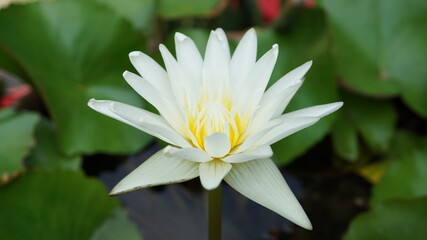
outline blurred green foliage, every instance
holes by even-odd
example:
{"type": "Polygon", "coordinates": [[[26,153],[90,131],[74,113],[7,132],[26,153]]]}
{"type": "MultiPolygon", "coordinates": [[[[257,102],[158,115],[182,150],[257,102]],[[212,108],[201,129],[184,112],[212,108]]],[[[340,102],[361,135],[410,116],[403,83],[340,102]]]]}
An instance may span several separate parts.
{"type": "Polygon", "coordinates": [[[117,100],[152,110],[151,106],[138,96],[121,78],[122,71],[133,70],[126,55],[132,50],[141,50],[162,63],[157,47],[162,41],[173,51],[173,34],[179,31],[191,37],[203,54],[210,29],[221,27],[228,33],[232,50],[246,29],[254,26],[258,34],[258,57],[276,43],[280,45],[279,57],[269,85],[294,68],[310,60],[315,61],[303,84],[286,111],[342,100],[345,104],[341,110],[316,124],[273,145],[275,154],[274,159],[278,165],[285,165],[304,155],[319,142],[327,142],[334,153],[333,160],[339,171],[356,171],[370,164],[387,167],[374,168],[373,176],[385,175],[377,182],[373,182],[371,202],[372,210],[358,217],[351,223],[345,239],[423,239],[427,225],[426,185],[427,175],[427,0],[323,0],[312,6],[285,1],[280,15],[271,23],[263,22],[262,14],[255,0],[181,0],[59,0],[10,6],[0,10],[0,90],[5,91],[9,85],[7,76],[11,75],[31,85],[35,95],[41,98],[43,104],[35,109],[24,104],[16,108],[5,108],[0,111],[0,213],[0,238],[11,239],[62,239],[139,239],[139,235],[116,200],[108,198],[105,190],[99,182],[82,174],[82,160],[93,154],[132,154],[144,148],[153,140],[150,136],[93,111],[85,105],[90,98],[117,100]]]}
{"type": "Polygon", "coordinates": [[[427,234],[427,206],[427,198],[425,197],[403,200],[397,199],[390,201],[386,201],[374,207],[374,209],[367,213],[359,216],[355,219],[344,239],[347,240],[398,240],[402,239],[423,240],[427,234]]]}
{"type": "MultiPolygon", "coordinates": [[[[57,171],[53,172],[34,171],[21,176],[16,180],[0,189],[0,213],[2,217],[0,220],[0,235],[8,239],[89,239],[98,227],[103,228],[103,224],[111,225],[110,221],[119,222],[123,222],[123,217],[119,214],[115,213],[119,205],[118,200],[113,198],[106,198],[104,187],[99,181],[85,177],[82,173],[57,171]],[[25,229],[21,228],[25,225],[25,229]]],[[[130,236],[134,234],[136,230],[128,221],[126,229],[130,236]]],[[[105,232],[114,229],[108,228],[99,231],[105,232]]],[[[91,239],[99,239],[97,236],[91,239]]]]}

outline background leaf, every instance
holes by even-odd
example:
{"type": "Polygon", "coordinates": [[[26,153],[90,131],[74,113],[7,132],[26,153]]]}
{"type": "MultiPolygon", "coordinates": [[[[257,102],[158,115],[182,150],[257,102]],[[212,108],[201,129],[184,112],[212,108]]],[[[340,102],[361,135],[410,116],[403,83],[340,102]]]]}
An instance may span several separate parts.
{"type": "Polygon", "coordinates": [[[120,75],[124,70],[130,69],[127,57],[128,52],[139,49],[144,41],[128,24],[112,12],[102,6],[86,1],[63,1],[51,3],[39,3],[22,6],[14,6],[0,12],[0,40],[4,45],[22,64],[26,69],[46,103],[58,129],[58,139],[61,150],[68,155],[78,153],[106,152],[115,153],[134,152],[146,144],[151,138],[139,131],[93,111],[86,104],[90,98],[118,100],[141,107],[142,100],[127,85],[120,75]],[[21,21],[16,21],[16,17],[20,17],[21,21]]]}
{"type": "Polygon", "coordinates": [[[347,124],[354,124],[364,141],[374,153],[380,153],[385,152],[388,148],[394,132],[397,121],[397,115],[390,101],[382,101],[363,97],[351,94],[345,94],[341,97],[347,106],[342,110],[347,117],[347,124]]]}
{"type": "Polygon", "coordinates": [[[335,44],[338,70],[340,77],[354,90],[373,95],[394,95],[400,93],[407,104],[420,115],[427,117],[427,69],[423,67],[427,64],[427,29],[424,24],[427,20],[427,2],[416,0],[401,1],[397,0],[323,0],[323,5],[327,12],[335,44]]]}
{"type": "Polygon", "coordinates": [[[94,0],[106,6],[116,13],[121,17],[129,21],[135,29],[143,31],[151,30],[149,29],[153,26],[151,24],[155,10],[156,0],[123,0],[119,1],[113,0],[94,0]]]}
{"type": "Polygon", "coordinates": [[[172,18],[185,17],[201,15],[205,14],[215,7],[219,0],[202,0],[204,1],[196,0],[182,0],[178,1],[172,0],[158,0],[157,7],[157,11],[160,16],[167,18],[172,18]]]}
{"type": "Polygon", "coordinates": [[[36,143],[37,143],[30,155],[25,162],[27,166],[32,167],[38,167],[42,168],[46,170],[52,170],[57,169],[67,170],[80,171],[80,166],[82,161],[81,156],[66,156],[61,152],[57,143],[53,125],[47,119],[43,118],[38,124],[35,131],[36,143]]]}
{"type": "Polygon", "coordinates": [[[118,207],[114,212],[114,216],[111,217],[104,222],[95,232],[89,240],[115,240],[119,239],[134,240],[142,240],[136,227],[132,222],[128,219],[126,211],[118,207]]]}
{"type": "MultiPolygon", "coordinates": [[[[118,200],[108,197],[104,187],[100,182],[94,179],[89,179],[85,177],[80,173],[72,172],[49,172],[36,171],[25,174],[14,181],[0,188],[0,198],[2,202],[0,205],[0,223],[2,227],[0,229],[0,236],[5,239],[21,240],[28,239],[89,239],[93,232],[97,228],[109,217],[113,215],[113,211],[118,207],[118,200]]],[[[127,239],[125,234],[122,239],[127,239]]]]}
{"type": "Polygon", "coordinates": [[[427,234],[427,198],[417,198],[413,199],[388,201],[380,204],[370,211],[357,217],[352,223],[347,233],[344,238],[346,240],[399,240],[403,239],[420,240],[424,239],[427,234]]]}
{"type": "Polygon", "coordinates": [[[393,151],[388,168],[386,171],[384,176],[379,183],[373,186],[372,193],[371,203],[375,205],[385,200],[395,198],[409,198],[423,196],[427,196],[427,188],[426,184],[427,180],[427,138],[424,139],[404,133],[399,133],[394,144],[393,151]]]}
{"type": "Polygon", "coordinates": [[[29,153],[31,148],[34,144],[34,139],[33,135],[34,129],[39,119],[39,115],[32,113],[15,113],[13,109],[9,108],[0,111],[0,176],[5,177],[7,173],[18,171],[23,169],[24,166],[23,161],[24,157],[29,153]]]}
{"type": "MultiPolygon", "coordinates": [[[[333,127],[332,132],[332,140],[333,146],[337,155],[347,160],[352,162],[356,161],[359,155],[359,148],[357,131],[353,124],[352,125],[341,112],[340,117],[339,117],[333,127]]],[[[345,107],[347,109],[347,101],[345,107]]]]}

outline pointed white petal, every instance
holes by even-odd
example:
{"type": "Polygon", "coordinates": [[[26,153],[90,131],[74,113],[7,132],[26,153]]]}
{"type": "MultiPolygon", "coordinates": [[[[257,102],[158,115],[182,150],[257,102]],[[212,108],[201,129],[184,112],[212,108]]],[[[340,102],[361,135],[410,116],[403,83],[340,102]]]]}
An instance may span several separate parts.
{"type": "Polygon", "coordinates": [[[178,63],[183,67],[191,81],[193,85],[194,83],[199,89],[201,86],[201,76],[203,64],[203,60],[198,49],[192,39],[180,33],[175,33],[175,43],[177,59],[178,63]]]}
{"type": "Polygon", "coordinates": [[[314,124],[321,118],[339,109],[343,104],[342,102],[338,102],[334,103],[326,104],[307,108],[296,111],[280,116],[279,119],[283,122],[277,126],[273,128],[258,141],[255,145],[270,145],[296,132],[314,124]]]}
{"type": "Polygon", "coordinates": [[[220,184],[222,180],[229,172],[232,167],[232,165],[228,163],[224,162],[220,160],[212,160],[212,161],[200,163],[199,167],[200,179],[202,184],[205,189],[210,190],[217,188],[219,184],[220,184]]]}
{"type": "Polygon", "coordinates": [[[176,104],[169,105],[170,101],[167,99],[171,96],[165,96],[155,88],[149,82],[137,75],[133,73],[126,71],[123,74],[123,76],[129,85],[140,95],[147,101],[153,105],[159,112],[169,123],[177,128],[182,125],[180,124],[181,120],[181,113],[177,110],[178,108],[176,104]]]}
{"type": "Polygon", "coordinates": [[[176,183],[186,181],[195,178],[199,175],[198,163],[182,159],[166,157],[162,149],[148,159],[118,183],[109,194],[112,195],[117,195],[143,188],[166,184],[176,183]]]}
{"type": "Polygon", "coordinates": [[[218,27],[215,31],[220,40],[222,44],[224,49],[225,49],[225,53],[228,60],[229,62],[230,58],[230,51],[228,43],[227,37],[223,29],[219,28],[218,27]]]}
{"type": "Polygon", "coordinates": [[[157,90],[153,85],[144,79],[137,75],[128,71],[123,72],[123,76],[127,83],[141,96],[147,101],[150,103],[157,109],[161,112],[164,108],[162,102],[162,93],[157,90]]]}
{"type": "Polygon", "coordinates": [[[209,98],[217,98],[221,99],[221,94],[225,92],[228,87],[229,81],[229,61],[230,63],[229,55],[228,44],[224,38],[216,31],[212,31],[209,38],[206,49],[203,68],[202,72],[203,84],[203,88],[207,90],[209,98]]]}
{"type": "Polygon", "coordinates": [[[150,57],[143,53],[139,51],[134,51],[129,54],[130,61],[141,76],[153,85],[157,90],[163,92],[165,96],[171,93],[171,87],[169,83],[168,76],[165,70],[155,61],[150,57]]]}
{"type": "Polygon", "coordinates": [[[178,103],[181,108],[190,104],[186,101],[190,98],[190,102],[195,102],[200,94],[200,89],[196,87],[194,83],[191,82],[190,78],[186,74],[184,70],[180,65],[175,59],[166,47],[162,44],[160,44],[159,48],[164,61],[166,66],[167,72],[169,77],[173,92],[178,103]]]}
{"type": "Polygon", "coordinates": [[[257,41],[255,29],[251,28],[245,34],[240,41],[238,45],[235,50],[230,62],[230,83],[233,92],[239,89],[239,88],[246,78],[247,78],[250,71],[253,67],[256,61],[257,47],[257,41]]]}
{"type": "Polygon", "coordinates": [[[275,96],[284,90],[300,82],[311,67],[312,65],[312,61],[309,61],[294,69],[281,78],[267,90],[265,94],[270,98],[275,96]]]}
{"type": "Polygon", "coordinates": [[[256,148],[252,150],[244,152],[231,155],[228,156],[222,159],[224,162],[233,163],[240,163],[258,159],[271,157],[273,155],[273,151],[269,145],[264,145],[256,148]]]}
{"type": "Polygon", "coordinates": [[[227,135],[223,133],[217,132],[205,137],[204,140],[204,147],[207,153],[212,157],[216,158],[220,158],[229,153],[231,146],[228,135],[227,135]]]}
{"type": "Polygon", "coordinates": [[[103,114],[125,123],[139,129],[168,143],[182,147],[191,147],[191,145],[180,135],[173,129],[169,125],[162,117],[158,115],[145,110],[122,103],[113,101],[99,100],[92,99],[87,103],[91,108],[103,114]]]}
{"type": "Polygon", "coordinates": [[[166,155],[171,157],[184,159],[195,162],[206,162],[211,160],[212,158],[204,151],[198,148],[181,148],[181,149],[170,146],[167,146],[164,150],[166,155]]]}
{"type": "Polygon", "coordinates": [[[243,195],[250,199],[275,212],[302,227],[308,229],[312,229],[312,226],[309,220],[301,206],[282,176],[280,172],[271,159],[261,159],[258,160],[235,164],[229,173],[224,179],[228,184],[243,195]]]}
{"type": "Polygon", "coordinates": [[[284,109],[284,104],[287,105],[298,89],[302,85],[303,81],[300,81],[278,93],[275,97],[269,97],[273,95],[269,95],[267,96],[264,94],[253,115],[252,120],[248,129],[250,133],[257,131],[261,127],[267,122],[276,117],[282,113],[284,109]]]}
{"type": "Polygon", "coordinates": [[[318,117],[320,118],[328,115],[334,112],[343,106],[343,102],[333,102],[335,103],[324,104],[310,107],[291,112],[280,116],[280,118],[287,118],[294,117],[292,118],[299,117],[318,117]]]}
{"type": "Polygon", "coordinates": [[[249,111],[254,111],[259,102],[262,97],[271,75],[278,56],[278,46],[276,43],[269,52],[266,53],[259,59],[251,70],[248,76],[241,86],[239,93],[234,95],[233,97],[240,112],[242,113],[246,113],[249,111]]]}
{"type": "MultiPolygon", "coordinates": [[[[302,84],[303,78],[308,71],[312,65],[312,61],[309,61],[288,73],[280,79],[272,86],[265,92],[262,99],[259,104],[260,108],[272,108],[271,115],[269,119],[276,117],[282,114],[288,104],[296,92],[302,84]]],[[[261,113],[261,115],[265,113],[261,113]]]]}

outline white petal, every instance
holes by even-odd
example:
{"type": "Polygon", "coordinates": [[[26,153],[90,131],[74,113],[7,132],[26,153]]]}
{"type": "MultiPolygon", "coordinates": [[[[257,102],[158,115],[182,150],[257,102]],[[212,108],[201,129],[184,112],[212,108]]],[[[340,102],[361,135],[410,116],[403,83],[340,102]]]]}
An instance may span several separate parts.
{"type": "Polygon", "coordinates": [[[230,60],[229,55],[228,44],[222,35],[216,31],[212,31],[209,38],[206,49],[203,68],[202,74],[203,82],[203,88],[207,90],[209,98],[217,98],[221,99],[221,94],[225,92],[225,89],[228,89],[229,79],[229,64],[230,60]]]}
{"type": "Polygon", "coordinates": [[[133,65],[140,75],[154,86],[157,90],[163,92],[165,96],[171,93],[171,87],[169,83],[168,76],[166,72],[160,65],[147,55],[143,53],[138,51],[134,51],[129,54],[129,58],[133,65]]]}
{"type": "Polygon", "coordinates": [[[256,63],[250,72],[247,78],[243,83],[240,88],[238,92],[233,95],[233,99],[234,99],[238,108],[241,113],[246,113],[249,111],[254,111],[259,102],[262,97],[271,75],[278,56],[278,46],[276,43],[272,48],[272,49],[263,55],[256,63]]]}
{"type": "Polygon", "coordinates": [[[203,64],[203,60],[198,49],[192,39],[180,33],[175,33],[175,43],[177,59],[178,62],[185,70],[192,83],[196,85],[199,89],[201,86],[201,76],[203,64]]]}
{"type": "Polygon", "coordinates": [[[286,114],[279,117],[279,119],[283,122],[277,126],[273,128],[258,141],[255,145],[270,145],[296,132],[314,124],[321,118],[339,109],[343,104],[342,102],[337,102],[335,103],[320,105],[303,109],[286,114]]]}
{"type": "Polygon", "coordinates": [[[255,113],[249,129],[257,129],[266,122],[273,118],[280,116],[283,112],[303,82],[303,78],[312,65],[312,61],[310,61],[293,70],[284,76],[280,79],[271,87],[265,92],[259,104],[255,113]]]}
{"type": "Polygon", "coordinates": [[[169,125],[162,117],[158,115],[145,110],[122,103],[113,101],[99,100],[92,99],[87,103],[91,108],[103,114],[125,123],[139,129],[168,143],[182,147],[191,147],[191,145],[180,135],[173,129],[169,125]]]}
{"type": "Polygon", "coordinates": [[[312,65],[312,61],[309,61],[291,71],[281,78],[266,91],[265,94],[267,98],[270,98],[275,96],[284,90],[300,82],[311,67],[312,65]]]}
{"type": "Polygon", "coordinates": [[[302,85],[302,80],[279,93],[273,98],[266,98],[264,94],[254,113],[248,129],[249,134],[255,132],[272,119],[277,116],[277,112],[283,112],[282,107],[284,103],[288,103],[296,92],[298,88],[302,85]]]}
{"type": "Polygon", "coordinates": [[[334,103],[324,104],[310,107],[291,112],[280,116],[280,118],[299,117],[316,117],[320,118],[328,115],[334,112],[343,106],[343,102],[336,102],[334,103]]]}
{"type": "Polygon", "coordinates": [[[127,71],[123,72],[123,76],[127,83],[140,95],[146,100],[158,109],[161,108],[161,96],[155,87],[150,84],[149,82],[137,75],[131,72],[127,71]]]}
{"type": "Polygon", "coordinates": [[[228,184],[243,195],[250,199],[275,212],[302,227],[308,229],[312,229],[312,226],[307,216],[296,198],[282,176],[280,172],[271,159],[260,159],[243,163],[233,164],[233,167],[229,173],[224,179],[228,184]]]}
{"type": "Polygon", "coordinates": [[[229,153],[231,146],[228,135],[227,135],[223,133],[217,132],[205,137],[204,140],[204,147],[207,153],[212,157],[216,158],[220,158],[229,153]]]}
{"type": "Polygon", "coordinates": [[[233,92],[239,89],[243,82],[247,77],[250,71],[253,67],[256,61],[257,47],[257,41],[255,29],[251,28],[245,34],[240,41],[238,45],[235,50],[230,62],[230,84],[233,92]]]}
{"type": "Polygon", "coordinates": [[[184,159],[195,162],[206,162],[211,160],[212,158],[204,151],[198,148],[183,148],[181,149],[170,146],[167,146],[164,150],[166,155],[171,157],[184,159]]]}
{"type": "Polygon", "coordinates": [[[212,161],[200,163],[199,167],[200,179],[202,184],[205,189],[210,190],[217,188],[219,184],[220,184],[222,180],[229,172],[232,167],[232,165],[228,163],[224,162],[220,160],[212,160],[212,161]]]}
{"type": "Polygon", "coordinates": [[[230,51],[228,43],[227,37],[223,29],[221,28],[217,28],[215,31],[222,44],[224,49],[225,49],[225,53],[228,60],[229,62],[230,60],[230,51]]]}
{"type": "Polygon", "coordinates": [[[268,158],[272,156],[273,152],[270,146],[268,145],[263,145],[249,151],[230,155],[222,159],[224,162],[233,163],[240,163],[263,158],[268,158]]]}
{"type": "Polygon", "coordinates": [[[176,101],[171,101],[171,96],[166,96],[161,92],[154,88],[149,82],[137,75],[126,70],[123,74],[123,76],[129,85],[140,95],[147,101],[155,107],[159,112],[175,129],[179,130],[181,127],[182,118],[182,114],[179,110],[178,106],[174,102],[176,101]]]}
{"type": "Polygon", "coordinates": [[[200,89],[195,86],[195,85],[186,74],[184,70],[180,65],[175,59],[166,47],[162,44],[160,44],[159,48],[165,63],[167,71],[175,98],[182,109],[189,104],[188,99],[193,103],[197,101],[200,94],[200,89]]]}
{"type": "Polygon", "coordinates": [[[162,149],[148,159],[118,183],[109,194],[112,195],[117,195],[143,188],[166,184],[176,183],[186,181],[195,178],[199,175],[198,163],[182,159],[166,157],[162,149]]]}
{"type": "Polygon", "coordinates": [[[255,145],[259,140],[262,137],[268,133],[269,131],[283,122],[283,120],[279,119],[268,122],[262,128],[246,138],[243,143],[234,149],[233,149],[232,153],[239,153],[247,151],[249,149],[259,146],[259,144],[255,145]]]}
{"type": "Polygon", "coordinates": [[[261,102],[260,107],[269,104],[273,104],[276,106],[276,110],[273,113],[272,117],[276,117],[282,114],[288,104],[302,83],[303,78],[308,71],[312,65],[312,61],[309,61],[288,73],[280,79],[272,86],[266,91],[261,102]]]}

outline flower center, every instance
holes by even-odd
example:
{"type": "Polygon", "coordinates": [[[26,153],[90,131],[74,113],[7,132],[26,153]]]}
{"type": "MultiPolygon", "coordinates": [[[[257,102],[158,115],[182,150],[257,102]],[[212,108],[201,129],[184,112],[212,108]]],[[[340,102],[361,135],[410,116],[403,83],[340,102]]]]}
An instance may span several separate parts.
{"type": "Polygon", "coordinates": [[[192,144],[197,148],[204,149],[204,137],[217,132],[228,134],[231,145],[231,149],[236,146],[242,143],[245,137],[245,130],[249,121],[249,117],[242,117],[233,106],[230,97],[226,96],[221,99],[206,99],[203,96],[197,105],[188,107],[186,123],[185,130],[186,128],[186,137],[191,140],[192,144]]]}

